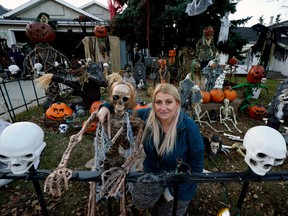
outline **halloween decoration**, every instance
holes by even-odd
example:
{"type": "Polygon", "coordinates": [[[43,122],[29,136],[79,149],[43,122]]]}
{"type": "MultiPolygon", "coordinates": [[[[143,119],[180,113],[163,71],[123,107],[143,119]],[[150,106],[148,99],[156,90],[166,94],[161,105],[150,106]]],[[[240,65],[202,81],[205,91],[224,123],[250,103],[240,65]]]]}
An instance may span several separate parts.
{"type": "Polygon", "coordinates": [[[261,83],[266,79],[262,77],[264,76],[264,74],[263,67],[261,66],[255,65],[257,66],[252,66],[250,70],[247,75],[247,82],[243,84],[239,84],[231,88],[232,90],[235,89],[242,88],[242,87],[247,89],[244,92],[244,99],[241,103],[240,107],[240,111],[246,111],[249,106],[253,106],[255,104],[250,104],[250,100],[253,96],[253,92],[259,88],[263,88],[267,90],[267,94],[268,92],[268,87],[261,83]]]}
{"type": "Polygon", "coordinates": [[[200,91],[202,96],[203,104],[211,102],[210,101],[210,93],[206,91],[200,90],[202,91],[200,91]]]}
{"type": "Polygon", "coordinates": [[[137,160],[143,147],[140,145],[142,134],[143,134],[144,124],[142,120],[138,118],[129,115],[126,109],[133,109],[135,102],[135,88],[130,84],[119,81],[112,84],[109,91],[109,97],[110,101],[114,106],[114,110],[111,114],[110,121],[102,125],[99,123],[95,112],[92,113],[81,129],[77,134],[71,136],[69,144],[63,155],[62,159],[58,166],[47,178],[45,182],[44,189],[53,195],[61,195],[62,191],[62,180],[64,183],[64,188],[68,190],[68,182],[72,175],[72,171],[66,167],[73,148],[81,141],[85,132],[90,125],[96,121],[97,123],[96,135],[94,144],[95,146],[95,156],[92,167],[92,171],[98,171],[103,170],[104,163],[109,162],[110,169],[107,170],[102,173],[102,186],[97,185],[96,182],[91,182],[88,210],[88,215],[93,215],[95,211],[95,205],[99,198],[106,197],[118,197],[121,193],[121,210],[125,212],[125,179],[132,166],[137,160]],[[101,192],[96,192],[96,188],[101,192]],[[98,197],[96,201],[96,193],[98,197]]]}
{"type": "Polygon", "coordinates": [[[220,137],[216,135],[212,135],[210,142],[210,154],[215,155],[219,154],[219,153],[221,150],[222,146],[222,142],[220,137]]]}
{"type": "Polygon", "coordinates": [[[210,61],[210,64],[202,70],[202,74],[203,74],[205,78],[204,89],[206,91],[210,91],[214,88],[221,89],[225,79],[226,73],[227,72],[223,73],[225,72],[220,68],[218,64],[218,60],[217,59],[215,60],[210,61]],[[217,80],[217,84],[216,82],[217,80]],[[214,63],[215,62],[217,63],[214,63]]]}
{"type": "Polygon", "coordinates": [[[257,84],[261,82],[262,78],[266,77],[265,76],[265,70],[263,66],[257,65],[253,65],[249,71],[247,75],[247,81],[250,83],[257,84]]]}
{"type": "Polygon", "coordinates": [[[103,38],[108,36],[108,32],[106,27],[103,25],[96,25],[94,28],[93,33],[94,31],[95,36],[99,38],[103,38]]]}
{"type": "Polygon", "coordinates": [[[224,93],[222,89],[212,89],[210,92],[210,100],[213,102],[218,103],[222,103],[224,99],[225,95],[224,97],[224,93]]]}
{"type": "Polygon", "coordinates": [[[167,63],[166,59],[164,57],[158,60],[159,69],[154,80],[154,82],[153,87],[155,88],[157,84],[162,83],[170,83],[170,81],[171,75],[169,69],[168,71],[167,63]]]}
{"type": "Polygon", "coordinates": [[[176,51],[174,48],[173,50],[169,50],[168,54],[169,60],[169,65],[173,65],[175,63],[176,51]]]}
{"type": "Polygon", "coordinates": [[[202,77],[201,68],[200,63],[194,60],[192,62],[191,60],[190,69],[190,75],[189,73],[186,77],[186,79],[188,75],[189,77],[194,83],[194,84],[199,86],[201,90],[204,90],[205,88],[205,77],[202,77]]]}
{"type": "Polygon", "coordinates": [[[238,122],[237,124],[236,116],[234,112],[234,108],[233,107],[229,105],[229,99],[225,98],[223,101],[224,106],[221,106],[220,109],[220,123],[224,124],[226,128],[227,128],[229,132],[233,132],[232,131],[229,127],[226,122],[228,121],[231,122],[235,129],[240,133],[242,133],[242,132],[237,126],[238,122]]]}
{"type": "Polygon", "coordinates": [[[246,133],[244,137],[243,144],[246,149],[246,155],[244,160],[252,170],[255,174],[263,176],[274,166],[281,165],[286,157],[286,143],[281,133],[274,129],[270,127],[266,126],[256,126],[249,129],[246,133]]]}
{"type": "Polygon", "coordinates": [[[218,38],[218,43],[217,43],[218,45],[221,41],[223,44],[227,42],[229,34],[230,22],[228,16],[229,18],[229,12],[225,12],[224,16],[221,19],[221,25],[218,38]]]}
{"type": "Polygon", "coordinates": [[[64,134],[68,133],[69,126],[66,124],[60,124],[58,128],[60,134],[64,134]]]}
{"type": "MultiPolygon", "coordinates": [[[[93,121],[87,129],[86,127],[85,134],[88,134],[95,133],[97,126],[97,124],[94,120],[94,123],[93,121]]],[[[84,127],[87,121],[86,119],[84,122],[83,120],[82,127],[84,127]]]]}
{"type": "Polygon", "coordinates": [[[204,12],[209,6],[213,4],[213,1],[211,0],[204,0],[196,1],[198,0],[193,0],[191,3],[187,4],[186,10],[185,12],[190,16],[195,16],[204,12]]]}
{"type": "Polygon", "coordinates": [[[234,101],[237,97],[237,92],[235,90],[227,89],[225,90],[224,91],[224,98],[230,99],[229,100],[230,102],[234,101]]]}
{"type": "Polygon", "coordinates": [[[43,22],[34,21],[26,25],[26,36],[34,43],[51,43],[55,41],[56,37],[56,35],[53,28],[48,24],[43,22]]]}
{"type": "Polygon", "coordinates": [[[0,161],[8,165],[8,168],[15,174],[24,174],[31,166],[35,166],[37,168],[40,160],[40,156],[42,152],[46,145],[44,141],[44,132],[39,126],[34,123],[30,122],[18,122],[12,124],[5,128],[1,134],[0,141],[0,161]]]}
{"type": "Polygon", "coordinates": [[[133,69],[134,73],[134,77],[136,82],[136,85],[138,85],[142,79],[142,83],[143,81],[145,88],[146,86],[146,69],[145,65],[141,62],[137,62],[136,64],[135,62],[135,65],[133,69]]]}
{"type": "Polygon", "coordinates": [[[249,117],[256,120],[263,120],[264,117],[265,119],[267,112],[267,111],[265,107],[260,105],[255,105],[249,108],[249,117]]]}
{"type": "Polygon", "coordinates": [[[144,101],[142,101],[134,107],[133,110],[143,109],[144,108],[148,108],[148,107],[144,101]]]}
{"type": "Polygon", "coordinates": [[[94,101],[96,102],[93,102],[91,106],[89,112],[90,110],[90,114],[92,114],[92,112],[97,111],[98,111],[98,110],[100,106],[103,102],[99,101],[94,101]]]}
{"type": "Polygon", "coordinates": [[[201,66],[201,70],[202,69],[207,65],[209,61],[215,58],[216,54],[216,50],[213,37],[214,35],[214,30],[212,26],[208,26],[203,29],[203,34],[196,44],[196,53],[197,61],[200,62],[201,66]]]}
{"type": "Polygon", "coordinates": [[[57,121],[62,120],[66,118],[71,116],[73,114],[73,110],[66,104],[62,102],[57,102],[59,103],[54,103],[47,109],[45,113],[46,117],[47,118],[51,120],[57,121]]]}

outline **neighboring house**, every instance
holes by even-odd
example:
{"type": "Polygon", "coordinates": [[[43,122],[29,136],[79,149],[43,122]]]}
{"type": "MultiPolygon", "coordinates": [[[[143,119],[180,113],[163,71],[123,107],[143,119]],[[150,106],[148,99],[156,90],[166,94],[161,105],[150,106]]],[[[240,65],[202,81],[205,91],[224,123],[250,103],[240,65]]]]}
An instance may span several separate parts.
{"type": "Polygon", "coordinates": [[[80,9],[100,18],[105,20],[109,20],[110,18],[110,14],[107,8],[107,6],[101,4],[95,1],[92,1],[80,7],[80,9]]]}

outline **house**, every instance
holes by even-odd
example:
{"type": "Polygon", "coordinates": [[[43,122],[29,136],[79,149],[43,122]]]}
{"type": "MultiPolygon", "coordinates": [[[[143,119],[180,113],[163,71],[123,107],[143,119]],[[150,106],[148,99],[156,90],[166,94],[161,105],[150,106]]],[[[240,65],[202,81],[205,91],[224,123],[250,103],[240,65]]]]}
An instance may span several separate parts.
{"type": "MultiPolygon", "coordinates": [[[[79,49],[84,50],[82,40],[86,37],[91,37],[95,42],[94,26],[103,25],[109,28],[110,21],[109,23],[110,14],[107,7],[93,0],[79,8],[72,5],[63,0],[32,0],[10,11],[6,11],[1,15],[0,13],[0,35],[1,39],[5,39],[9,48],[13,44],[21,46],[24,44],[31,43],[26,34],[26,25],[33,21],[35,21],[38,15],[43,12],[49,15],[49,21],[53,22],[55,27],[56,39],[52,46],[59,51],[71,59],[75,52],[77,53],[79,49]]],[[[109,36],[111,52],[117,50],[117,53],[113,53],[111,57],[113,60],[112,71],[118,71],[122,65],[120,65],[120,48],[123,43],[118,37],[113,36],[109,36]]]]}

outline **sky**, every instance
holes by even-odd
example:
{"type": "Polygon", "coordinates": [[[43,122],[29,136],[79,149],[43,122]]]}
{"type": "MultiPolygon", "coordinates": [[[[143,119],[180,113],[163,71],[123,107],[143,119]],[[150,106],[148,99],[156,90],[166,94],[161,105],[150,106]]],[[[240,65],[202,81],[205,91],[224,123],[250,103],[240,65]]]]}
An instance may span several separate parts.
{"type": "MultiPolygon", "coordinates": [[[[237,12],[233,14],[230,14],[229,19],[231,20],[245,18],[249,16],[253,16],[251,20],[245,24],[246,27],[250,27],[253,25],[258,23],[259,17],[263,15],[265,25],[269,25],[270,23],[271,16],[273,16],[275,21],[277,14],[281,14],[280,18],[282,22],[288,19],[288,8],[285,9],[282,5],[287,0],[241,0],[237,5],[237,12]]],[[[8,9],[13,9],[29,1],[30,0],[0,0],[0,5],[8,9]]],[[[78,7],[92,1],[90,0],[63,0],[69,3],[78,7]]],[[[107,6],[107,0],[95,0],[102,4],[107,6]]],[[[288,3],[285,4],[288,5],[288,3]]]]}

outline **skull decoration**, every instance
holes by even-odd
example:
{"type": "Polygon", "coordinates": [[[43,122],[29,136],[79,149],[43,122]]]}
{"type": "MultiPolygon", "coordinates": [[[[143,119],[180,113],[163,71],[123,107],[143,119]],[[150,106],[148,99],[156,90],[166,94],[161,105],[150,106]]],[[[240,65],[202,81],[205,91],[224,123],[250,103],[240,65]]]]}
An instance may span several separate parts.
{"type": "Polygon", "coordinates": [[[58,128],[58,129],[61,135],[62,134],[66,134],[68,131],[68,125],[66,124],[60,124],[58,128]]]}
{"type": "Polygon", "coordinates": [[[286,157],[286,144],[285,140],[281,134],[281,133],[274,129],[270,127],[266,126],[257,126],[248,130],[244,137],[243,144],[246,149],[245,161],[249,166],[255,174],[263,176],[274,166],[281,165],[286,157]]]}
{"type": "Polygon", "coordinates": [[[44,138],[44,133],[42,129],[37,125],[31,122],[18,122],[10,125],[4,129],[1,135],[0,140],[0,161],[8,165],[8,168],[15,174],[23,174],[33,165],[37,168],[39,161],[40,155],[46,144],[43,140],[44,138]]]}
{"type": "Polygon", "coordinates": [[[213,135],[210,143],[211,153],[211,154],[216,155],[218,154],[221,149],[221,141],[219,137],[220,136],[214,135],[213,135]]]}
{"type": "Polygon", "coordinates": [[[125,109],[133,109],[135,105],[135,95],[136,93],[134,87],[130,83],[122,82],[115,82],[112,86],[110,90],[109,99],[110,97],[110,102],[113,104],[115,113],[117,116],[121,117],[124,115],[125,109]]]}

